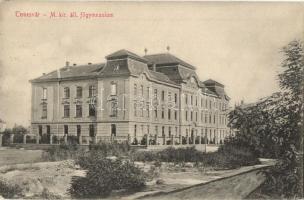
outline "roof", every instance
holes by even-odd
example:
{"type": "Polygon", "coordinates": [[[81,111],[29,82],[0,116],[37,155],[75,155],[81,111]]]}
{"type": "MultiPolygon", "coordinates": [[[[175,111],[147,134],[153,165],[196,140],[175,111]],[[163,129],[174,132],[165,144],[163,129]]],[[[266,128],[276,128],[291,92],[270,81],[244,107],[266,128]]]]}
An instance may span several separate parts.
{"type": "Polygon", "coordinates": [[[224,85],[214,80],[210,79],[207,80],[203,82],[205,85],[212,85],[210,84],[214,85],[213,84],[223,87],[224,87],[224,85]]]}
{"type": "Polygon", "coordinates": [[[158,54],[148,55],[144,56],[145,59],[149,61],[150,64],[162,65],[171,64],[179,64],[194,70],[197,69],[194,66],[182,60],[171,54],[167,53],[161,53],[163,54],[158,54]]]}
{"type": "Polygon", "coordinates": [[[106,59],[110,59],[121,58],[129,57],[143,62],[147,63],[148,61],[142,57],[136,54],[124,49],[120,49],[122,50],[119,50],[107,56],[106,55],[106,59]]]}
{"type": "Polygon", "coordinates": [[[175,84],[175,82],[171,81],[169,77],[166,75],[162,73],[150,70],[149,69],[149,73],[151,77],[157,80],[173,84],[175,84]]]}
{"type": "Polygon", "coordinates": [[[58,76],[59,74],[57,70],[56,70],[44,75],[32,80],[33,82],[37,82],[47,80],[51,80],[61,78],[83,77],[87,77],[94,76],[98,75],[100,71],[104,68],[105,64],[104,63],[100,63],[98,64],[91,64],[75,66],[64,67],[60,69],[59,68],[60,73],[60,77],[58,76]]]}

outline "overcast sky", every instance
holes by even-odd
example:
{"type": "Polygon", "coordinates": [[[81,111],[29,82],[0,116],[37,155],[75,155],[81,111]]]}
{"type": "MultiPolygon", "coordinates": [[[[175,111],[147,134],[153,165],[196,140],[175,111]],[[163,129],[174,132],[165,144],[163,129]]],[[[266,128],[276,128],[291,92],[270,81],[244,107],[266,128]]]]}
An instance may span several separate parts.
{"type": "Polygon", "coordinates": [[[148,54],[166,52],[166,46],[170,45],[170,52],[197,67],[197,74],[203,80],[211,78],[224,84],[228,95],[232,98],[231,105],[243,99],[247,102],[253,102],[260,98],[271,94],[279,89],[276,78],[281,60],[280,48],[293,39],[300,39],[303,35],[304,20],[303,4],[297,3],[188,3],[181,2],[151,3],[142,3],[138,2],[128,3],[35,3],[1,2],[0,7],[1,16],[0,21],[0,60],[0,118],[7,121],[9,128],[15,124],[30,125],[30,105],[31,93],[29,80],[63,66],[67,60],[78,64],[104,62],[105,56],[119,49],[127,49],[140,55],[144,55],[144,48],[148,48],[148,54]],[[113,13],[113,18],[81,19],[51,19],[47,17],[31,18],[18,18],[14,15],[16,11],[27,12],[39,12],[48,16],[51,11],[59,11],[67,13],[74,11],[79,12],[104,12],[113,13]]]}

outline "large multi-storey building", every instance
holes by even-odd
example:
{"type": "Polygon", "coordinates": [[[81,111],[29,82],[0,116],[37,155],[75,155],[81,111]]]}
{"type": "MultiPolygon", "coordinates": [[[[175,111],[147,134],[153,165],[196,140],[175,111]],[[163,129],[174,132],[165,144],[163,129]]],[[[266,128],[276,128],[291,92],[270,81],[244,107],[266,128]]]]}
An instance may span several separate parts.
{"type": "Polygon", "coordinates": [[[31,80],[32,88],[31,126],[33,134],[42,136],[46,135],[59,137],[73,135],[78,137],[80,142],[84,144],[95,141],[112,139],[121,140],[127,139],[133,143],[142,143],[144,137],[150,144],[161,143],[182,143],[194,142],[200,135],[201,142],[220,144],[229,132],[227,125],[227,111],[229,99],[224,90],[224,85],[212,80],[201,82],[195,71],[195,67],[169,53],[140,56],[126,50],[120,50],[105,57],[107,62],[101,64],[71,65],[67,62],[64,67],[35,79],[31,80]]]}

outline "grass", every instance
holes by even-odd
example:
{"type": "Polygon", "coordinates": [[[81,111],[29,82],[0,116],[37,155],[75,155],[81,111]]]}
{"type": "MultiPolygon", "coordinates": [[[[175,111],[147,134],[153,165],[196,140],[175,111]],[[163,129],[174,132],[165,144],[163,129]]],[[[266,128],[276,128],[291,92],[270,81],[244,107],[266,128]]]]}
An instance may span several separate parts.
{"type": "Polygon", "coordinates": [[[29,163],[39,162],[42,161],[42,150],[26,150],[14,149],[8,148],[10,149],[1,149],[0,152],[0,166],[16,164],[29,163]]]}

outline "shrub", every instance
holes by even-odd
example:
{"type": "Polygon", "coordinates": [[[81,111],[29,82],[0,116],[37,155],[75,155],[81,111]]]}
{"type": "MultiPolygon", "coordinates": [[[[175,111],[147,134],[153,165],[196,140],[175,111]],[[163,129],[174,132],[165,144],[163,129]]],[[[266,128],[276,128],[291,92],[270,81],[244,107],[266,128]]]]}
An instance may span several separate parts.
{"type": "Polygon", "coordinates": [[[93,198],[104,197],[108,196],[111,192],[113,190],[127,189],[128,190],[137,190],[145,186],[145,182],[143,173],[130,161],[123,161],[122,159],[110,160],[99,154],[90,154],[87,156],[85,156],[78,160],[77,164],[79,164],[82,168],[87,170],[86,177],[73,177],[71,186],[69,189],[71,196],[77,198],[93,198]]]}
{"type": "Polygon", "coordinates": [[[172,147],[163,150],[158,152],[154,151],[136,151],[131,154],[131,159],[135,161],[143,161],[141,162],[151,161],[168,162],[181,163],[190,162],[201,163],[205,166],[213,167],[217,169],[231,169],[243,166],[254,165],[260,163],[257,156],[247,147],[240,147],[229,143],[221,146],[217,152],[204,153],[195,149],[195,147],[179,148],[176,149],[172,147]]]}
{"type": "Polygon", "coordinates": [[[22,190],[20,186],[8,183],[5,179],[1,178],[0,179],[0,195],[5,198],[17,198],[22,196],[22,190]]]}
{"type": "Polygon", "coordinates": [[[93,153],[98,153],[103,155],[104,156],[120,156],[125,155],[130,151],[130,147],[128,143],[127,142],[119,143],[115,141],[111,143],[105,142],[100,142],[97,144],[91,144],[90,147],[90,151],[93,153]]]}
{"type": "Polygon", "coordinates": [[[85,153],[84,149],[75,144],[65,145],[67,144],[61,144],[59,145],[53,146],[45,151],[42,156],[44,160],[51,161],[55,161],[71,159],[77,159],[77,158],[85,153]]]}

